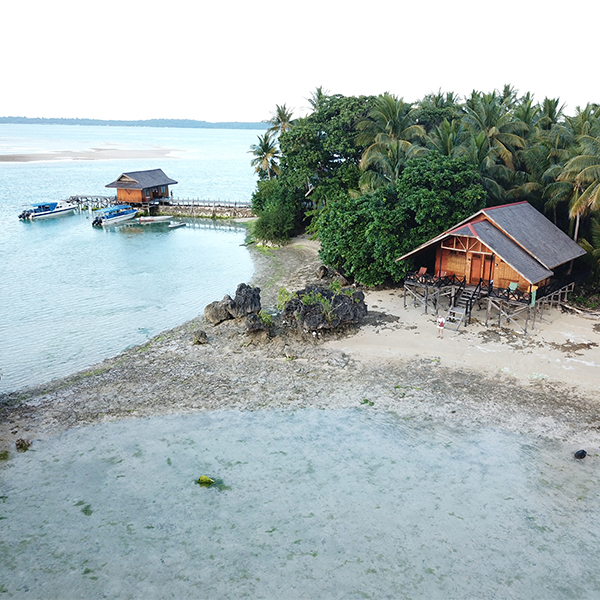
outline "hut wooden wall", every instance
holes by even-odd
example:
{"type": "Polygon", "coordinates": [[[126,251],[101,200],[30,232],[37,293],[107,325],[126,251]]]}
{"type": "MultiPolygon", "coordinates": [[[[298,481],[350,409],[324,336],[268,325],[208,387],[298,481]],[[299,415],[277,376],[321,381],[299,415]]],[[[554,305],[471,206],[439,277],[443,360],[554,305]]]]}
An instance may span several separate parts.
{"type": "Polygon", "coordinates": [[[142,190],[137,190],[117,189],[117,200],[122,203],[143,203],[142,190]]]}
{"type": "Polygon", "coordinates": [[[530,283],[521,276],[510,266],[498,257],[493,255],[492,251],[477,240],[457,237],[458,238],[444,241],[445,248],[438,246],[436,253],[435,273],[445,272],[447,276],[454,275],[458,278],[464,279],[471,284],[478,284],[480,276],[487,283],[491,279],[495,288],[508,288],[511,283],[515,282],[519,284],[518,289],[525,292],[529,291],[530,283]]]}

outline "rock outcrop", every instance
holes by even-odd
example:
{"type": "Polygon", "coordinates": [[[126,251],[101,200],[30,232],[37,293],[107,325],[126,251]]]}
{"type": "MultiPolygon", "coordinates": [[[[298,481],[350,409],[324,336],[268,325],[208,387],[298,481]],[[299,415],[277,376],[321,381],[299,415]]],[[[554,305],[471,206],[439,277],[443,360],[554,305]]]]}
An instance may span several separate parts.
{"type": "Polygon", "coordinates": [[[296,292],[286,304],[281,315],[284,322],[306,331],[330,330],[347,324],[356,323],[367,314],[367,309],[362,291],[349,288],[336,291],[318,286],[308,286],[302,290],[296,292]]]}
{"type": "Polygon", "coordinates": [[[251,314],[257,314],[261,311],[260,288],[250,286],[244,283],[240,283],[237,287],[235,296],[229,309],[229,311],[233,318],[243,318],[251,314]]]}
{"type": "Polygon", "coordinates": [[[234,300],[228,294],[220,301],[213,302],[206,306],[204,312],[206,319],[214,325],[230,319],[241,319],[253,314],[257,315],[261,310],[260,288],[250,286],[244,283],[240,283],[237,287],[234,300]]]}
{"type": "Polygon", "coordinates": [[[233,317],[230,311],[230,308],[233,302],[230,296],[226,295],[222,300],[213,302],[206,306],[204,312],[206,319],[214,325],[216,325],[226,320],[232,319],[233,317]]]}

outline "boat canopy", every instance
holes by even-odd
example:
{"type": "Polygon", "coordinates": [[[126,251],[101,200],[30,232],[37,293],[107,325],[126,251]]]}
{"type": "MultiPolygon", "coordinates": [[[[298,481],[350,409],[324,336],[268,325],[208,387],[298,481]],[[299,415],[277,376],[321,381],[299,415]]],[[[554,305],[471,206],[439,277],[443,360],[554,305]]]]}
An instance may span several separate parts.
{"type": "Polygon", "coordinates": [[[53,210],[57,207],[58,203],[59,202],[53,202],[49,203],[35,203],[31,205],[34,208],[45,208],[49,210],[53,210]]]}

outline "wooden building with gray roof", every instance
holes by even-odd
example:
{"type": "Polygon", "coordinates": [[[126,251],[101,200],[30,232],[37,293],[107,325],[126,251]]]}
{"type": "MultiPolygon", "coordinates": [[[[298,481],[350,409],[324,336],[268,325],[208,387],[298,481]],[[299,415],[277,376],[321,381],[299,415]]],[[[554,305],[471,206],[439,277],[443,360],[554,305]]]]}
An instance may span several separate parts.
{"type": "Polygon", "coordinates": [[[405,282],[405,291],[427,307],[430,301],[436,310],[441,297],[450,296],[450,309],[456,306],[462,295],[465,315],[469,318],[473,303],[483,296],[488,296],[488,320],[491,308],[495,308],[509,318],[521,312],[524,307],[532,308],[564,291],[570,284],[566,279],[555,277],[557,268],[585,254],[582,248],[526,201],[483,209],[397,260],[420,257],[430,264],[407,276],[405,282]]]}
{"type": "Polygon", "coordinates": [[[105,188],[117,188],[117,202],[128,204],[148,204],[162,201],[166,201],[169,197],[169,186],[177,184],[178,182],[170,178],[160,169],[148,170],[124,173],[116,180],[106,185],[105,188]]]}

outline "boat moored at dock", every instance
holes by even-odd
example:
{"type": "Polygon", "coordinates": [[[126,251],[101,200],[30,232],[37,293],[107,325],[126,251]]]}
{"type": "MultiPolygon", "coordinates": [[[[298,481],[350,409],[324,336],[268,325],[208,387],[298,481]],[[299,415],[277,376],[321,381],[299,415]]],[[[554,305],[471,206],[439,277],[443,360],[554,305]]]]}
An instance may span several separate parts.
{"type": "Polygon", "coordinates": [[[70,214],[77,209],[77,205],[64,200],[59,200],[59,201],[31,204],[31,208],[25,210],[19,215],[19,219],[24,220],[34,220],[59,216],[70,214]]]}
{"type": "Polygon", "coordinates": [[[96,215],[91,225],[98,227],[103,226],[107,226],[129,220],[133,219],[138,212],[136,208],[133,208],[129,205],[116,205],[96,211],[96,215]]]}

